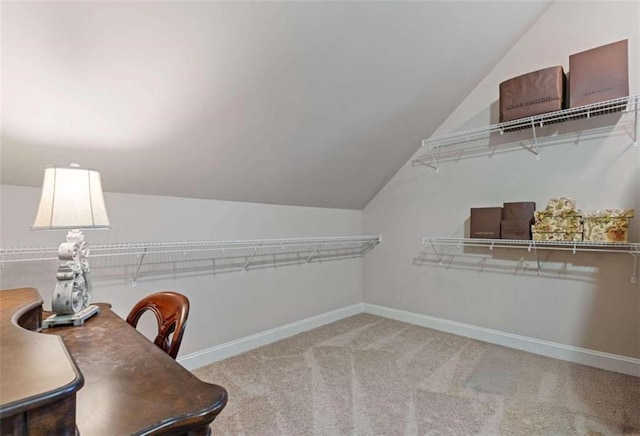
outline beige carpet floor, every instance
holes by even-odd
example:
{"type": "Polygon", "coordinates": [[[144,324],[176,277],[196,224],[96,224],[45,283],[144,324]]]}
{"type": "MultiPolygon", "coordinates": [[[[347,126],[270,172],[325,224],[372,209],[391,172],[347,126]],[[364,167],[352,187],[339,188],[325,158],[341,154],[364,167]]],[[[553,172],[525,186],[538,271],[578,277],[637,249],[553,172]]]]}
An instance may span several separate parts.
{"type": "Polygon", "coordinates": [[[640,434],[640,378],[587,367],[481,342],[367,314],[360,314],[193,371],[201,379],[224,386],[230,395],[228,405],[212,425],[213,434],[242,435],[494,435],[573,435],[640,434]]]}

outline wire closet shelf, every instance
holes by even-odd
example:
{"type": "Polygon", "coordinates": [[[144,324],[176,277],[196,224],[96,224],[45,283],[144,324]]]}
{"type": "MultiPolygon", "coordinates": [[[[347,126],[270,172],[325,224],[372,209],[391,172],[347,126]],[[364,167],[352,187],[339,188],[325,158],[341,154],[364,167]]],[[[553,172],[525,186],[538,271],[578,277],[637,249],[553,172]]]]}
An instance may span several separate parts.
{"type": "MultiPolygon", "coordinates": [[[[632,139],[634,146],[638,146],[637,128],[638,120],[638,112],[640,108],[640,95],[634,95],[591,104],[504,122],[440,135],[436,135],[422,140],[422,146],[428,150],[427,154],[417,158],[414,162],[423,163],[428,161],[433,168],[438,169],[438,158],[435,151],[448,147],[488,139],[496,135],[502,135],[507,132],[531,129],[532,135],[532,147],[524,147],[539,158],[538,138],[536,129],[551,124],[578,119],[588,119],[594,116],[619,112],[634,113],[632,139]]],[[[458,151],[464,150],[465,146],[460,146],[458,151]]]]}
{"type": "MultiPolygon", "coordinates": [[[[295,252],[307,250],[335,250],[357,248],[370,249],[381,242],[381,236],[355,236],[350,237],[293,238],[285,239],[232,240],[220,241],[155,242],[96,243],[89,243],[90,258],[122,256],[142,256],[156,254],[186,253],[205,252],[224,254],[232,254],[236,252],[250,250],[276,250],[280,252],[295,252]]],[[[22,247],[0,248],[0,263],[27,262],[57,260],[58,246],[32,246],[22,247]]]]}
{"type": "MultiPolygon", "coordinates": [[[[136,285],[136,280],[143,274],[142,267],[145,261],[150,268],[167,263],[190,263],[195,266],[186,269],[193,271],[204,262],[210,262],[210,270],[246,271],[250,268],[262,268],[269,266],[304,264],[329,260],[341,260],[362,257],[382,241],[381,236],[349,236],[339,237],[298,238],[212,241],[163,242],[89,243],[90,259],[112,258],[133,259],[134,272],[131,285],[136,285]]],[[[3,268],[5,264],[28,262],[49,261],[58,260],[58,247],[50,246],[0,248],[0,263],[3,268]]]]}
{"type": "MultiPolygon", "coordinates": [[[[436,136],[423,140],[421,145],[433,148],[444,147],[461,143],[488,138],[493,133],[503,134],[508,131],[534,127],[541,127],[547,124],[582,118],[623,111],[629,112],[633,111],[637,113],[639,109],[640,95],[634,95],[578,107],[533,116],[495,124],[436,136]]],[[[637,145],[637,136],[634,134],[634,141],[637,145]]]]}
{"type": "Polygon", "coordinates": [[[526,249],[535,253],[538,266],[538,272],[541,272],[540,262],[537,256],[537,250],[550,250],[569,251],[573,253],[582,252],[626,253],[633,256],[633,270],[631,279],[631,283],[637,283],[637,275],[638,255],[640,255],[640,243],[636,242],[615,243],[611,242],[585,241],[544,241],[500,239],[463,238],[445,237],[424,237],[422,243],[430,246],[440,262],[443,259],[437,249],[438,246],[450,246],[460,249],[467,247],[483,247],[491,249],[499,248],[526,249]]]}
{"type": "Polygon", "coordinates": [[[426,244],[446,245],[460,247],[464,246],[489,247],[515,248],[565,250],[574,252],[581,251],[610,252],[626,252],[640,254],[640,243],[621,243],[586,241],[545,241],[498,239],[465,238],[441,237],[423,237],[423,243],[426,244]]]}

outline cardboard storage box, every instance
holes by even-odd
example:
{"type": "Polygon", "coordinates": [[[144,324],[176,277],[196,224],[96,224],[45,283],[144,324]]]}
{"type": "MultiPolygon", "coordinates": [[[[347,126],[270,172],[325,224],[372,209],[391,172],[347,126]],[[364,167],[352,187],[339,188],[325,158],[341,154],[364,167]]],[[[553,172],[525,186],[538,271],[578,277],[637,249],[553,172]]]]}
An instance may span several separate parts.
{"type": "Polygon", "coordinates": [[[583,240],[583,233],[556,232],[537,232],[535,231],[532,233],[534,241],[556,241],[575,242],[579,242],[583,240]]]}
{"type": "Polygon", "coordinates": [[[536,208],[536,202],[509,202],[507,203],[503,203],[503,216],[504,220],[533,220],[534,212],[536,208]]]}
{"type": "Polygon", "coordinates": [[[499,85],[500,101],[500,122],[507,121],[560,110],[566,107],[565,91],[566,85],[566,76],[561,66],[554,66],[522,75],[505,81],[499,85]]]}
{"type": "Polygon", "coordinates": [[[470,238],[500,239],[500,229],[502,218],[502,207],[485,207],[483,208],[471,208],[470,215],[470,238]]]}
{"type": "Polygon", "coordinates": [[[534,221],[534,225],[537,227],[548,226],[560,226],[577,227],[582,224],[582,216],[552,216],[539,215],[534,221]]]}
{"type": "Polygon", "coordinates": [[[547,205],[546,209],[559,210],[571,211],[576,210],[576,203],[574,199],[567,197],[554,197],[549,199],[547,205]]]}
{"type": "Polygon", "coordinates": [[[629,95],[628,65],[628,40],[624,40],[609,44],[572,55],[569,59],[570,66],[569,77],[569,101],[570,107],[576,107],[604,101],[627,96],[629,95]]]}
{"type": "Polygon", "coordinates": [[[545,217],[567,217],[572,216],[577,217],[581,217],[581,211],[575,207],[576,205],[575,200],[567,197],[556,197],[550,199],[545,209],[534,212],[534,218],[538,220],[545,217]]]}
{"type": "Polygon", "coordinates": [[[538,232],[559,232],[578,233],[582,233],[584,229],[583,230],[582,218],[577,216],[571,217],[558,217],[549,216],[536,219],[534,225],[532,226],[532,230],[538,232]]]}
{"type": "Polygon", "coordinates": [[[530,220],[503,220],[501,224],[501,238],[504,239],[527,240],[531,240],[531,234],[530,229],[531,227],[530,220]]]}
{"type": "Polygon", "coordinates": [[[575,200],[567,197],[554,197],[549,200],[545,209],[534,212],[534,224],[531,228],[534,241],[558,241],[575,242],[583,240],[583,228],[581,212],[576,206],[575,200]]]}
{"type": "Polygon", "coordinates": [[[623,243],[628,241],[628,233],[629,221],[634,215],[634,209],[611,209],[600,211],[592,211],[585,213],[584,220],[584,240],[596,242],[618,242],[623,243]]]}

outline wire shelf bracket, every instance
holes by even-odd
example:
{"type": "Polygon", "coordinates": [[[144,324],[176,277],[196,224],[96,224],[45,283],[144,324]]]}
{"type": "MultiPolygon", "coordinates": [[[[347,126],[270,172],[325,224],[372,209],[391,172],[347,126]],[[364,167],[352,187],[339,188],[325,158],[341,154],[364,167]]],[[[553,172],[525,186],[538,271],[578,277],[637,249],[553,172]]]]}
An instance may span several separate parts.
{"type": "Polygon", "coordinates": [[[574,255],[579,252],[629,253],[633,258],[632,263],[632,274],[629,282],[633,284],[638,284],[638,258],[640,254],[640,243],[617,243],[582,241],[578,242],[552,241],[515,240],[505,239],[488,239],[441,237],[424,237],[422,241],[424,245],[429,245],[440,263],[442,262],[443,253],[439,252],[437,247],[443,246],[451,246],[461,250],[465,247],[483,247],[492,250],[496,248],[527,249],[528,253],[533,251],[537,267],[537,275],[542,276],[542,266],[538,254],[538,250],[548,250],[569,251],[574,255]]]}
{"type": "Polygon", "coordinates": [[[138,256],[140,260],[139,261],[138,266],[136,270],[136,272],[132,280],[132,286],[136,286],[137,279],[139,275],[142,264],[148,248],[145,247],[142,254],[138,256]]]}
{"type": "MultiPolygon", "coordinates": [[[[634,115],[634,124],[633,145],[634,147],[638,147],[637,131],[638,119],[638,112],[640,108],[640,100],[639,96],[636,96],[634,115]]],[[[626,111],[630,110],[628,107],[626,111]]]]}
{"type": "Polygon", "coordinates": [[[248,268],[253,258],[257,255],[259,250],[260,250],[260,244],[258,244],[255,248],[254,246],[253,252],[250,257],[248,257],[245,263],[242,268],[242,269],[244,272],[248,271],[248,268]]]}

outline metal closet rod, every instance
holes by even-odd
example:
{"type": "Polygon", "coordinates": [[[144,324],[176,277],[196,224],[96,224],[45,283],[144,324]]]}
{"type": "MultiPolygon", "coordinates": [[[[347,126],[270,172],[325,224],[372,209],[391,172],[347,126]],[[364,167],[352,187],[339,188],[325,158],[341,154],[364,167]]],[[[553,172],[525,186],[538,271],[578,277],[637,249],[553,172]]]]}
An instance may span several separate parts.
{"type": "MultiPolygon", "coordinates": [[[[228,250],[278,248],[283,249],[290,247],[303,247],[317,249],[343,248],[348,244],[368,245],[372,247],[382,242],[382,236],[348,236],[344,237],[283,238],[279,239],[231,240],[203,241],[178,241],[106,243],[89,243],[90,257],[104,257],[117,256],[196,252],[201,251],[228,250]]],[[[20,247],[0,248],[0,262],[5,263],[53,260],[57,259],[58,246],[26,246],[20,247]]]]}

